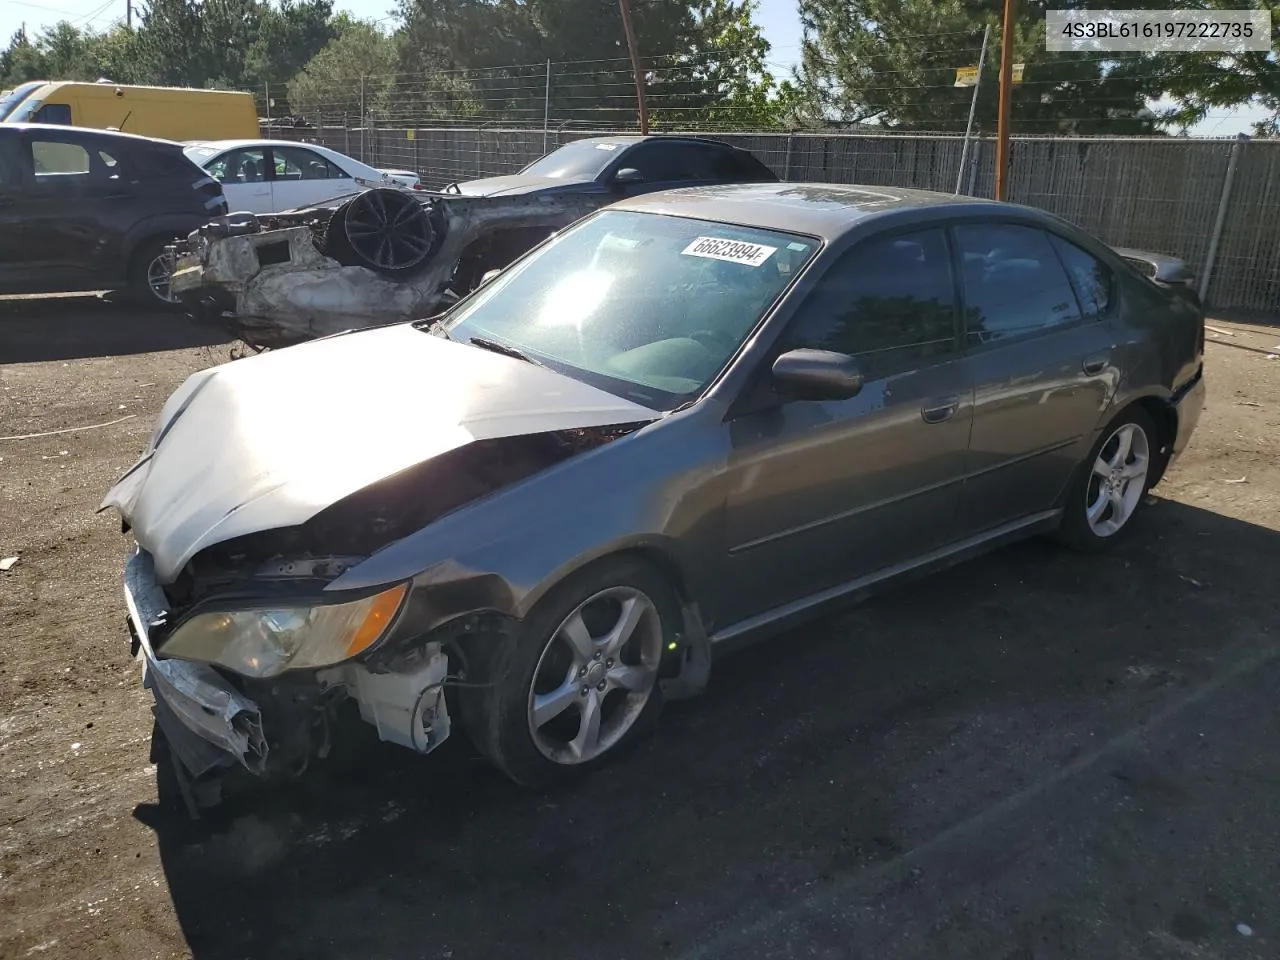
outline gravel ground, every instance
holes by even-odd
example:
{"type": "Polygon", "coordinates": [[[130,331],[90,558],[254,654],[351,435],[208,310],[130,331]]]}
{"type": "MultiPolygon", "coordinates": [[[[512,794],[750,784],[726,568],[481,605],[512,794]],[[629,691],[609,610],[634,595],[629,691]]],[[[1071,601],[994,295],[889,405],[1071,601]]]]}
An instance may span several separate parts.
{"type": "Polygon", "coordinates": [[[109,484],[136,458],[163,400],[188,373],[226,358],[231,346],[177,318],[133,314],[94,297],[0,298],[0,557],[19,558],[0,581],[0,957],[595,958],[883,957],[892,958],[1273,958],[1280,955],[1280,697],[1280,594],[1273,585],[1280,554],[1280,329],[1223,323],[1208,348],[1209,405],[1192,444],[1127,542],[1105,557],[1074,556],[1040,540],[1012,547],[719,662],[706,697],[669,708],[657,735],[587,782],[550,796],[528,796],[489,771],[457,737],[429,759],[377,743],[368,732],[295,788],[230,809],[216,824],[195,824],[157,803],[155,768],[148,763],[149,707],[129,652],[118,579],[126,545],[114,516],[93,513],[109,484]]]}

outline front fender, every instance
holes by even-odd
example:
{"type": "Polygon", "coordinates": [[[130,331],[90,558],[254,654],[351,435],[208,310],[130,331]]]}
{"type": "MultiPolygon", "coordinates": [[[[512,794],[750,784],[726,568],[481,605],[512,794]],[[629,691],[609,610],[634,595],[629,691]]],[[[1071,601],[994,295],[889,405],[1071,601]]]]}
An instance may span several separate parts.
{"type": "Polygon", "coordinates": [[[684,411],[562,463],[448,515],[382,549],[329,584],[328,590],[341,591],[412,578],[417,592],[433,595],[429,620],[434,623],[462,613],[486,610],[521,619],[557,582],[605,556],[635,550],[655,552],[676,570],[686,591],[695,596],[706,596],[706,580],[715,566],[724,499],[721,484],[725,452],[717,443],[716,416],[684,411]]]}

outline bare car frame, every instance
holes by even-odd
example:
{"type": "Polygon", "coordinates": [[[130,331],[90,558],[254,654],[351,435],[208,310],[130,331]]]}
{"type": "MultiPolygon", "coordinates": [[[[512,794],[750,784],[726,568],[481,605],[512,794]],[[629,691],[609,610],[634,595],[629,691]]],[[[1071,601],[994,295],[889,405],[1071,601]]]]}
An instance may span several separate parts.
{"type": "Polygon", "coordinates": [[[347,330],[425,317],[476,288],[489,271],[500,269],[564,226],[611,202],[675,186],[777,181],[776,175],[746,151],[708,139],[663,136],[590,138],[569,143],[513,175],[453,184],[438,193],[380,187],[312,207],[271,215],[232,213],[193,232],[174,248],[173,294],[198,316],[225,322],[236,336],[258,348],[283,346],[347,330]]]}

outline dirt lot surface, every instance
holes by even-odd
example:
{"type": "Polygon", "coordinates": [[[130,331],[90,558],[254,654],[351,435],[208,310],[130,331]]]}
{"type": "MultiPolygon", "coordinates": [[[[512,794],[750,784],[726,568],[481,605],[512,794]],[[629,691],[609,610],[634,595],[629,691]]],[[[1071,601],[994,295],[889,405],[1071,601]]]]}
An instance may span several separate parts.
{"type": "Polygon", "coordinates": [[[188,373],[227,357],[229,346],[175,318],[131,314],[95,298],[0,299],[0,556],[19,558],[0,578],[0,957],[563,958],[917,957],[922,958],[1277,958],[1280,948],[1280,433],[1280,328],[1225,324],[1208,349],[1209,405],[1193,442],[1128,541],[1106,557],[1080,557],[1039,541],[1012,547],[718,663],[706,697],[669,708],[657,735],[581,786],[539,798],[518,791],[473,757],[459,737],[428,759],[366,739],[292,790],[228,811],[224,821],[201,827],[156,803],[156,769],[148,763],[149,705],[129,653],[118,577],[126,546],[114,516],[93,513],[108,486],[138,455],[163,400],[188,373]],[[19,440],[12,437],[117,422],[19,440]]]}

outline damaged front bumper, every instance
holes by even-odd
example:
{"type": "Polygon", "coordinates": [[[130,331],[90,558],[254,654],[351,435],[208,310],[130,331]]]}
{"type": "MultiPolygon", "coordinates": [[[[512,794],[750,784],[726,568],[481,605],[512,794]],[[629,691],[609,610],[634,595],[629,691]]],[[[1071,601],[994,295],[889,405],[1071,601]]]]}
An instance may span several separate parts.
{"type": "Polygon", "coordinates": [[[174,757],[191,780],[237,764],[254,775],[294,774],[305,768],[307,758],[326,748],[313,737],[317,728],[327,730],[330,707],[346,698],[356,700],[362,719],[374,726],[380,738],[426,754],[448,739],[451,723],[443,693],[450,662],[440,643],[426,643],[411,662],[399,663],[396,670],[371,671],[365,664],[349,662],[325,669],[288,676],[290,690],[282,697],[277,697],[281,683],[259,683],[262,695],[257,699],[221,671],[203,663],[158,657],[151,640],[155,629],[167,616],[168,599],[157,581],[150,555],[139,549],[126,564],[124,589],[131,630],[143,664],[145,686],[155,697],[154,716],[174,757]]]}
{"type": "Polygon", "coordinates": [[[156,582],[150,556],[140,551],[127,562],[125,574],[125,595],[132,632],[140,649],[144,673],[144,686],[151,690],[156,698],[155,716],[170,746],[194,778],[234,760],[255,774],[264,770],[268,752],[259,707],[241,693],[210,666],[182,660],[161,660],[155,656],[149,637],[151,627],[162,621],[167,605],[163,592],[156,582]]]}

